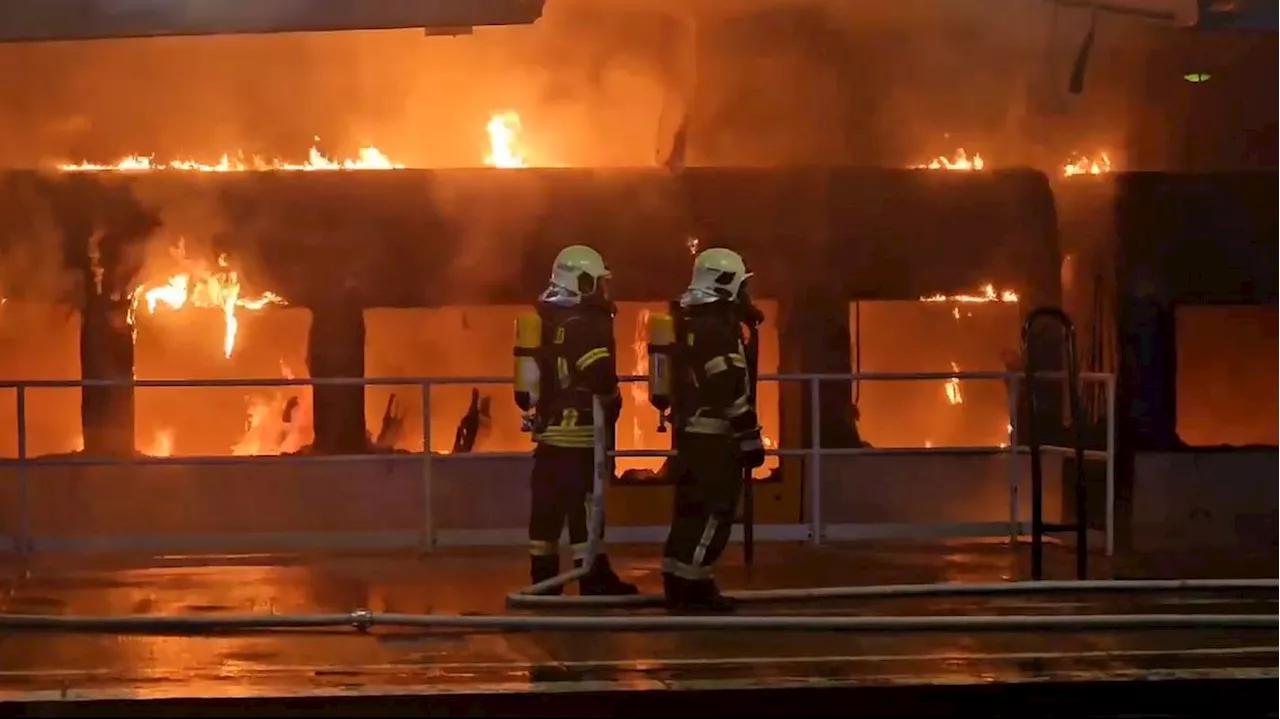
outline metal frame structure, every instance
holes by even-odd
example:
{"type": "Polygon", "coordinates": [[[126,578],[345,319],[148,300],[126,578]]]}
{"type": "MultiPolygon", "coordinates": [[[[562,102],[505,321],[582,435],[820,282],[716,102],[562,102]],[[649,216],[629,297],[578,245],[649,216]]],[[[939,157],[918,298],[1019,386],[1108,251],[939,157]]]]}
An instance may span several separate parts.
{"type": "MultiPolygon", "coordinates": [[[[882,538],[1006,537],[1013,543],[1030,528],[1019,515],[1017,455],[1030,452],[1029,448],[1016,445],[1019,375],[1001,372],[893,373],[868,372],[843,374],[789,374],[761,375],[760,381],[800,381],[809,385],[811,440],[807,448],[769,449],[768,455],[805,458],[806,522],[752,526],[754,536],[763,541],[806,541],[816,546],[824,542],[882,538]],[[825,448],[820,446],[819,390],[821,382],[947,380],[1003,380],[1008,382],[1011,407],[1009,445],[1001,447],[867,448],[825,448]],[[825,522],[821,480],[823,457],[922,454],[1004,455],[1008,458],[1009,514],[1007,522],[936,524],[857,524],[825,522]]],[[[528,541],[524,528],[439,530],[435,525],[431,501],[435,462],[479,461],[530,457],[529,452],[485,452],[453,455],[411,454],[301,455],[248,457],[217,456],[116,458],[80,456],[32,458],[27,455],[26,405],[28,389],[127,386],[142,388],[319,386],[323,385],[420,386],[422,393],[424,447],[430,447],[431,419],[429,410],[432,386],[512,384],[509,377],[469,377],[457,378],[399,377],[395,378],[299,378],[187,380],[73,380],[0,381],[0,389],[15,389],[18,426],[17,459],[0,459],[0,465],[16,468],[19,496],[19,527],[9,546],[25,556],[44,550],[65,551],[114,549],[180,551],[224,551],[226,540],[182,535],[165,536],[162,542],[143,538],[106,537],[83,544],[68,540],[40,541],[30,524],[28,471],[32,466],[209,465],[411,462],[421,464],[424,523],[417,531],[322,534],[318,533],[283,533],[269,543],[298,549],[372,549],[417,548],[425,552],[445,546],[522,546],[528,541]]],[[[1115,377],[1104,373],[1080,373],[1080,382],[1103,382],[1106,392],[1108,432],[1106,450],[1086,450],[1084,457],[1106,462],[1106,505],[1105,546],[1108,555],[1114,551],[1115,377]]],[[[629,543],[663,542],[667,526],[618,526],[609,529],[611,541],[629,543]]],[[[615,457],[666,457],[672,453],[661,450],[614,451],[615,457]]],[[[1044,444],[1039,451],[1057,454],[1075,452],[1073,448],[1044,444]]],[[[645,376],[625,376],[622,382],[644,382],[645,376]]],[[[734,540],[741,541],[743,529],[735,526],[734,540]]],[[[262,536],[242,538],[250,546],[262,536]]],[[[1041,373],[1041,377],[1062,376],[1058,373],[1041,373]]]]}
{"type": "Polygon", "coordinates": [[[1048,0],[1052,5],[1070,8],[1083,9],[1102,13],[1133,17],[1153,22],[1190,27],[1196,25],[1199,18],[1197,0],[1048,0]]]}
{"type": "Polygon", "coordinates": [[[546,0],[341,0],[290,2],[279,0],[264,2],[253,0],[163,0],[147,2],[111,0],[41,0],[37,2],[0,2],[0,43],[36,43],[133,38],[270,34],[372,30],[424,29],[428,34],[462,34],[476,27],[532,24],[541,17],[546,0]]]}
{"type": "MultiPolygon", "coordinates": [[[[142,631],[171,631],[198,633],[236,629],[292,629],[310,627],[351,627],[362,632],[378,626],[499,631],[656,631],[883,632],[887,631],[936,632],[1090,630],[1130,631],[1157,628],[1274,628],[1274,616],[1259,615],[910,616],[555,616],[378,614],[359,607],[347,613],[296,615],[108,616],[0,614],[0,629],[119,632],[142,631]]],[[[1265,590],[1275,592],[1277,579],[1242,580],[1170,580],[1035,582],[838,587],[742,592],[733,596],[748,603],[804,600],[1071,592],[1212,591],[1265,590]]],[[[589,549],[584,567],[507,596],[512,606],[644,606],[662,602],[662,597],[546,596],[540,593],[573,581],[589,570],[596,553],[589,549]]],[[[418,384],[423,388],[425,412],[431,384],[504,383],[508,380],[356,379],[177,382],[132,382],[144,387],[340,384],[418,384]]],[[[593,503],[602,508],[609,455],[630,456],[640,453],[608,452],[605,442],[604,411],[597,411],[593,503]]],[[[25,388],[35,386],[82,386],[109,382],[0,383],[18,390],[19,420],[25,419],[25,388]]],[[[774,453],[809,455],[816,464],[824,454],[855,454],[858,450],[820,450],[815,431],[812,449],[774,453]]],[[[152,459],[144,463],[192,463],[192,459],[223,464],[260,460],[239,458],[152,459]]],[[[274,458],[278,462],[353,461],[366,456],[274,458]]],[[[590,528],[589,543],[591,549],[599,543],[604,513],[596,511],[590,528]]],[[[430,490],[432,455],[427,450],[422,461],[424,487],[430,490]]],[[[25,468],[25,424],[19,423],[19,469],[25,468]]],[[[847,379],[845,375],[805,377],[815,394],[822,379],[847,379]]],[[[814,519],[811,541],[821,543],[823,533],[819,513],[814,519]]],[[[868,379],[909,379],[915,376],[867,374],[868,379]]],[[[121,464],[117,461],[60,462],[60,464],[121,464]]],[[[429,438],[429,411],[424,417],[424,440],[429,438]]],[[[817,487],[820,475],[811,467],[810,481],[817,487]]],[[[1006,376],[987,372],[981,376],[993,379],[1006,376]]],[[[821,510],[820,498],[813,498],[812,506],[821,510]]],[[[432,528],[424,527],[424,533],[430,541],[432,528]]],[[[459,455],[474,460],[487,455],[459,455]]],[[[1110,376],[1099,377],[1110,385],[1110,376]]]]}
{"type": "Polygon", "coordinates": [[[1077,579],[1083,580],[1088,578],[1088,519],[1082,402],[1076,351],[1076,330],[1073,322],[1061,308],[1043,307],[1032,311],[1024,321],[1021,332],[1022,353],[1024,358],[1025,380],[1028,386],[1038,377],[1036,355],[1031,350],[1032,331],[1038,322],[1052,319],[1060,325],[1065,343],[1067,391],[1070,421],[1075,443],[1072,454],[1076,462],[1074,484],[1075,517],[1074,522],[1046,523],[1043,518],[1043,473],[1035,391],[1028,391],[1026,400],[1028,409],[1027,443],[1030,452],[1032,501],[1032,530],[1031,539],[1032,579],[1037,580],[1043,579],[1043,539],[1046,532],[1071,531],[1075,533],[1077,579]]]}

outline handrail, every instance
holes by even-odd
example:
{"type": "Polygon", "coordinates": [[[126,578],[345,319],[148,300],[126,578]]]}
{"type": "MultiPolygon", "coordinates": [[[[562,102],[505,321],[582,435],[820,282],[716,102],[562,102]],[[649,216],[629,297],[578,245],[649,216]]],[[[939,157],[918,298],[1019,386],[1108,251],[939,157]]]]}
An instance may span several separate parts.
{"type": "Polygon", "coordinates": [[[1056,307],[1042,307],[1031,311],[1022,325],[1021,338],[1026,387],[1027,417],[1026,431],[1030,456],[1032,495],[1032,579],[1040,581],[1043,577],[1043,534],[1047,531],[1074,531],[1076,536],[1076,571],[1078,580],[1088,579],[1088,530],[1085,478],[1085,456],[1081,409],[1080,384],[1076,353],[1076,333],[1074,324],[1065,311],[1056,307]],[[1033,381],[1042,374],[1037,373],[1035,355],[1030,351],[1031,331],[1037,322],[1046,319],[1054,319],[1061,327],[1066,346],[1066,371],[1069,411],[1073,428],[1076,477],[1074,487],[1076,516],[1074,523],[1046,524],[1043,519],[1043,469],[1033,381]]]}
{"type": "MultiPolygon", "coordinates": [[[[419,386],[424,410],[431,406],[431,387],[439,385],[512,384],[511,376],[495,377],[385,377],[218,379],[195,380],[0,380],[0,389],[15,389],[18,421],[18,457],[0,459],[0,467],[16,466],[20,520],[14,543],[24,556],[34,550],[28,509],[28,468],[57,466],[212,465],[237,465],[245,462],[290,464],[376,462],[419,462],[421,466],[423,514],[420,543],[424,552],[437,545],[431,498],[435,462],[478,461],[506,458],[527,459],[530,450],[447,454],[398,452],[329,455],[145,457],[131,454],[124,457],[75,455],[31,458],[27,454],[26,408],[30,389],[117,386],[173,388],[194,387],[311,386],[419,386]]],[[[823,457],[938,454],[1002,454],[1010,457],[1010,531],[1014,541],[1018,536],[1016,455],[1030,450],[1011,441],[1008,445],[911,448],[821,447],[821,421],[818,398],[822,381],[847,381],[854,378],[896,381],[968,379],[1007,380],[1011,395],[1016,393],[1021,374],[1008,372],[948,372],[892,373],[862,373],[796,373],[760,375],[762,381],[800,381],[808,386],[812,432],[807,448],[767,448],[767,456],[804,458],[804,494],[809,511],[807,535],[811,544],[820,545],[824,537],[821,467],[823,457]]],[[[1113,508],[1114,430],[1112,426],[1103,457],[1107,463],[1107,550],[1111,552],[1114,520],[1113,508]]],[[[1107,385],[1109,422],[1114,422],[1114,375],[1106,373],[1080,373],[1079,381],[1102,381],[1107,385]]],[[[619,450],[608,447],[605,458],[671,457],[671,450],[619,450]]],[[[431,447],[430,411],[423,411],[423,448],[431,447]]],[[[647,376],[623,375],[622,382],[647,382],[647,376]]],[[[1038,377],[1066,376],[1062,373],[1043,372],[1038,377]]],[[[1064,448],[1045,446],[1039,450],[1062,452],[1064,448]]],[[[1010,424],[1016,424],[1016,413],[1010,415],[1010,424]]],[[[1085,456],[1098,457],[1092,450],[1085,456]]]]}
{"type": "MultiPolygon", "coordinates": [[[[508,376],[476,376],[472,377],[359,377],[204,379],[157,380],[139,379],[19,380],[0,380],[0,389],[39,388],[124,387],[147,388],[311,386],[386,386],[437,385],[511,384],[514,380],[508,376]]],[[[959,380],[1006,380],[1018,377],[1018,373],[986,371],[963,372],[886,373],[882,372],[854,373],[806,373],[762,374],[757,381],[772,382],[797,381],[838,381],[861,380],[866,381],[959,380]]],[[[1088,372],[1079,374],[1078,379],[1086,381],[1104,381],[1113,375],[1107,373],[1088,372]]],[[[618,381],[626,383],[646,382],[648,378],[643,375],[620,375],[618,381]]],[[[1043,372],[1036,375],[1045,378],[1066,377],[1063,372],[1043,372]]]]}
{"type": "MultiPolygon", "coordinates": [[[[364,630],[380,625],[508,631],[676,631],[680,630],[767,631],[970,631],[1118,630],[1158,627],[1209,627],[1274,628],[1275,617],[1256,615],[1155,615],[1043,617],[911,617],[751,616],[723,617],[489,616],[376,614],[364,608],[347,613],[312,615],[193,617],[116,616],[109,617],[0,614],[0,629],[105,631],[166,630],[196,632],[232,629],[343,626],[364,630]]],[[[1013,583],[996,585],[941,584],[932,586],[832,587],[745,592],[737,597],[747,602],[991,593],[1127,591],[1275,589],[1275,579],[1261,580],[1154,582],[1013,583]]],[[[143,381],[138,386],[293,386],[315,384],[421,385],[423,392],[425,450],[430,448],[430,388],[436,384],[510,384],[510,377],[475,379],[461,378],[345,378],[338,380],[219,380],[199,382],[143,381]]],[[[602,532],[603,500],[608,456],[655,456],[645,452],[610,452],[602,440],[595,448],[592,500],[596,510],[589,528],[589,547],[583,568],[551,580],[563,584],[590,570],[602,532]]],[[[564,604],[625,605],[654,602],[654,597],[550,597],[517,592],[511,604],[544,605],[556,600],[564,604]]],[[[436,457],[428,450],[421,455],[428,526],[424,527],[424,544],[431,547],[430,504],[431,469],[435,461],[489,458],[495,456],[528,456],[525,452],[436,457]]],[[[854,453],[865,450],[821,449],[815,401],[814,428],[808,449],[773,451],[769,454],[798,454],[810,457],[808,480],[818,487],[817,460],[824,454],[854,453]]],[[[890,375],[884,379],[946,379],[976,375],[991,379],[1010,378],[1014,387],[1018,376],[1007,373],[931,373],[923,375],[890,375]]],[[[851,375],[773,375],[761,379],[806,380],[814,397],[822,380],[846,380],[851,375]]],[[[33,383],[0,383],[0,387],[17,387],[20,440],[25,434],[25,388],[33,383]]],[[[597,436],[604,438],[604,411],[595,411],[597,436]]],[[[1113,387],[1113,376],[1097,373],[1080,379],[1103,380],[1113,387]]],[[[820,513],[814,513],[815,542],[821,534],[820,513]]],[[[372,455],[380,461],[412,455],[372,455]]],[[[1011,446],[1003,449],[1012,457],[1023,448],[1011,446]]],[[[288,458],[331,461],[339,457],[288,458]]],[[[282,461],[286,458],[254,458],[263,461],[282,461]]],[[[545,591],[545,584],[524,591],[545,591]]],[[[63,382],[51,386],[84,386],[63,382]]],[[[26,445],[20,441],[20,460],[26,445]]],[[[1036,447],[1037,452],[1058,448],[1036,447]]],[[[136,383],[115,380],[115,385],[136,383]]],[[[820,507],[816,491],[812,500],[820,507]]],[[[247,458],[225,458],[242,462],[247,458]]]]}

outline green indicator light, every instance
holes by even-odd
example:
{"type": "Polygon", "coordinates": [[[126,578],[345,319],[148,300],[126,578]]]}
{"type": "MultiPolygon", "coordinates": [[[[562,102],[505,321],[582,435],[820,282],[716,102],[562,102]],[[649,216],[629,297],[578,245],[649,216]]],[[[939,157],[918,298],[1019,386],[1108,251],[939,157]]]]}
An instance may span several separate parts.
{"type": "Polygon", "coordinates": [[[1191,73],[1183,76],[1184,80],[1191,83],[1201,83],[1208,82],[1212,76],[1207,73],[1191,73]]]}

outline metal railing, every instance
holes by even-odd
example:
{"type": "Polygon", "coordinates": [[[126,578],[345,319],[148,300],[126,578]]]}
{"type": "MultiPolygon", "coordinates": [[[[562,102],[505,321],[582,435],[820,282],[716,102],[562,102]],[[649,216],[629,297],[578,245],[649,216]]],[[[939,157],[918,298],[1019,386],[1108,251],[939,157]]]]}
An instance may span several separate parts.
{"type": "MultiPolygon", "coordinates": [[[[1023,525],[1019,516],[1017,455],[1028,452],[1028,448],[1016,445],[1020,375],[1006,372],[938,372],[904,373],[863,372],[857,373],[763,374],[758,380],[766,382],[804,382],[808,386],[810,439],[808,448],[768,448],[767,456],[805,458],[805,495],[807,499],[807,522],[797,525],[776,525],[780,532],[763,538],[807,539],[816,546],[828,538],[841,539],[854,537],[856,525],[828,525],[824,520],[822,468],[824,457],[939,454],[1002,454],[1008,457],[1009,512],[1007,529],[1010,541],[1017,542],[1023,525]],[[858,381],[905,381],[996,380],[1007,382],[1010,412],[1008,445],[976,447],[873,448],[869,447],[821,447],[820,387],[822,383],[858,381]]],[[[32,389],[102,387],[163,388],[211,387],[418,386],[422,393],[422,435],[424,450],[431,448],[431,388],[452,385],[511,385],[510,377],[401,377],[393,378],[289,378],[181,380],[65,380],[0,381],[0,389],[16,390],[18,445],[16,459],[0,459],[0,466],[15,467],[18,487],[19,523],[15,544],[23,555],[33,552],[28,471],[32,466],[237,465],[249,462],[291,464],[358,462],[417,462],[420,466],[423,519],[418,542],[423,551],[436,547],[438,538],[432,504],[434,467],[437,462],[481,461],[503,458],[528,458],[530,452],[484,452],[438,455],[426,450],[421,454],[398,453],[382,454],[244,456],[109,457],[75,456],[31,458],[27,453],[27,391],[32,389]]],[[[1107,373],[1080,373],[1078,381],[1104,383],[1107,401],[1107,435],[1105,451],[1085,450],[1085,458],[1106,461],[1105,544],[1107,554],[1114,552],[1115,377],[1107,373]]],[[[614,450],[613,457],[671,457],[669,450],[614,450]]],[[[1044,445],[1040,451],[1055,453],[1074,452],[1072,448],[1044,445]]],[[[646,376],[624,376],[621,382],[645,382],[646,376]]],[[[1064,378],[1063,373],[1040,373],[1037,378],[1064,378]]],[[[482,543],[459,539],[448,544],[458,545],[482,543]]],[[[650,541],[637,535],[629,541],[650,541]]]]}
{"type": "Polygon", "coordinates": [[[1028,410],[1027,443],[1030,452],[1032,499],[1032,579],[1043,580],[1043,535],[1050,531],[1073,531],[1076,538],[1076,563],[1077,579],[1082,580],[1088,578],[1088,519],[1083,416],[1082,411],[1082,389],[1078,380],[1075,325],[1064,310],[1056,307],[1042,307],[1034,310],[1025,319],[1021,332],[1021,347],[1026,381],[1029,385],[1037,373],[1037,353],[1031,351],[1032,330],[1038,322],[1051,319],[1059,323],[1065,344],[1067,388],[1070,423],[1074,436],[1075,479],[1074,484],[1075,517],[1073,522],[1046,523],[1043,518],[1043,473],[1037,413],[1036,392],[1029,391],[1026,398],[1028,410]]]}

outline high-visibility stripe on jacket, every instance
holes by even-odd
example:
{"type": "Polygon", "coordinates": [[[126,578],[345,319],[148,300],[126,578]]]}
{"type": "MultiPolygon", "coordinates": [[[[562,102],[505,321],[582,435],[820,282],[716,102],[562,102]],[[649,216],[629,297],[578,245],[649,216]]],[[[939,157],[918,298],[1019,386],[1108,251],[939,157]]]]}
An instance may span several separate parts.
{"type": "Polygon", "coordinates": [[[598,395],[611,401],[617,394],[618,385],[612,316],[605,308],[594,306],[567,308],[543,303],[538,309],[543,321],[543,339],[540,366],[542,378],[541,395],[537,410],[539,421],[534,436],[534,442],[555,446],[589,448],[594,444],[593,398],[598,395]]]}
{"type": "Polygon", "coordinates": [[[735,314],[727,308],[710,305],[684,309],[677,323],[678,361],[676,396],[678,427],[684,431],[701,434],[733,435],[753,429],[758,425],[757,412],[750,399],[750,378],[741,335],[741,326],[735,314]]]}

